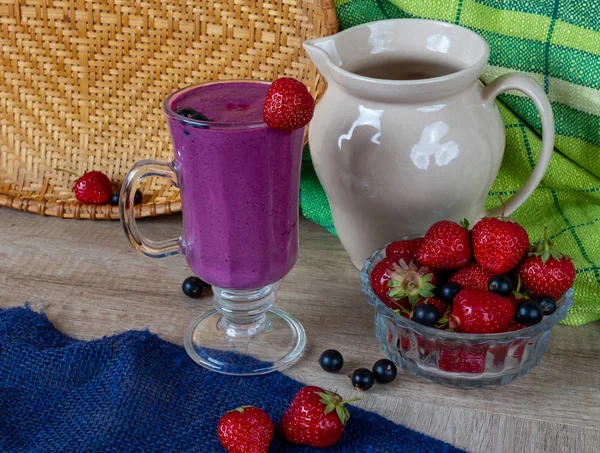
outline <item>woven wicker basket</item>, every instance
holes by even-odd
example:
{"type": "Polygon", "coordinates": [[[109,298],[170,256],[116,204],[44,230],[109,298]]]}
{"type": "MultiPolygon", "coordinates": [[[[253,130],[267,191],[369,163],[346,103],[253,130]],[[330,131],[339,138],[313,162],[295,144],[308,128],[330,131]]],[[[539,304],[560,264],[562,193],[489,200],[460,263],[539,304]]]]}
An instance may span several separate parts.
{"type": "MultiPolygon", "coordinates": [[[[130,0],[1,0],[0,5],[0,44],[2,51],[0,77],[0,205],[30,212],[64,218],[118,219],[118,207],[82,205],[73,197],[74,176],[54,169],[61,168],[80,174],[92,170],[104,171],[114,182],[116,190],[135,161],[145,159],[172,160],[169,135],[161,109],[162,99],[179,87],[207,80],[246,78],[272,80],[284,74],[305,82],[317,98],[323,93],[325,83],[302,49],[301,43],[306,39],[336,33],[337,25],[333,0],[212,1],[130,0]]],[[[143,185],[144,203],[136,208],[138,216],[153,216],[180,211],[179,192],[164,179],[155,179],[143,185]]]]}

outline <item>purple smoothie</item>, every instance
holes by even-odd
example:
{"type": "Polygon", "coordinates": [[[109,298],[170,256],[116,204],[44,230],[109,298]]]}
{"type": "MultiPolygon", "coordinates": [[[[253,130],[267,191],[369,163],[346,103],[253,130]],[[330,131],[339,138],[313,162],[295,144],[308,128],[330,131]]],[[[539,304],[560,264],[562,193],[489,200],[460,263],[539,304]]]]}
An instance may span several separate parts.
{"type": "Polygon", "coordinates": [[[282,279],[295,264],[298,253],[298,201],[301,159],[304,130],[300,129],[289,133],[269,128],[263,121],[263,106],[269,84],[258,82],[217,82],[179,91],[168,100],[168,108],[173,112],[180,108],[190,107],[202,113],[211,120],[208,128],[197,122],[181,120],[173,115],[168,114],[182,199],[184,248],[188,265],[197,276],[214,286],[230,289],[250,289],[259,288],[282,279]]]}

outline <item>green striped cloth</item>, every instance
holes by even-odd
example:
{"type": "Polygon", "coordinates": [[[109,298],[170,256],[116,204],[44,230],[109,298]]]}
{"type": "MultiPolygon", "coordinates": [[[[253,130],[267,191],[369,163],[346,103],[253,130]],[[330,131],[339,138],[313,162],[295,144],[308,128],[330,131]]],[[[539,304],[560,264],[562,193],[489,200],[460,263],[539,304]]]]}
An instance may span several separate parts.
{"type": "MultiPolygon", "coordinates": [[[[436,19],[459,24],[475,31],[486,39],[491,49],[489,64],[482,79],[486,84],[505,72],[519,71],[528,74],[544,88],[552,104],[556,123],[556,138],[555,151],[547,174],[539,187],[525,204],[512,216],[527,229],[532,240],[541,236],[544,226],[548,226],[552,238],[561,250],[572,257],[577,269],[575,303],[564,323],[570,326],[600,320],[600,0],[335,0],[341,29],[369,21],[410,17],[436,19]]],[[[527,179],[540,151],[540,121],[534,104],[526,97],[515,91],[501,96],[499,105],[506,125],[506,151],[502,167],[489,195],[487,208],[495,207],[499,203],[497,195],[507,197],[515,193],[527,179]]],[[[326,197],[316,177],[306,151],[302,177],[301,204],[304,215],[335,234],[326,197]]]]}

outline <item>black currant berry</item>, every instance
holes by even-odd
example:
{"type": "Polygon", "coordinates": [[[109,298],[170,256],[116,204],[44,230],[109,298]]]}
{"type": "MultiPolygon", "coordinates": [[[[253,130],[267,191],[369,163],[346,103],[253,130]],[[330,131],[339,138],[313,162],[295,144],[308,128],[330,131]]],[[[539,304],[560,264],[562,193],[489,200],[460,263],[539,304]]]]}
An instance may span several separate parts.
{"type": "Polygon", "coordinates": [[[395,364],[391,361],[387,359],[381,359],[376,362],[373,366],[372,371],[374,378],[377,382],[384,384],[390,383],[396,378],[397,372],[397,368],[395,364]]]}
{"type": "Polygon", "coordinates": [[[442,285],[436,289],[437,296],[442,299],[448,304],[452,303],[454,298],[462,289],[461,285],[457,283],[453,282],[449,282],[442,285]]]}
{"type": "Polygon", "coordinates": [[[204,287],[205,287],[206,283],[199,278],[194,276],[190,276],[184,280],[182,285],[182,289],[185,295],[191,298],[199,298],[202,296],[204,287]]]}
{"type": "Polygon", "coordinates": [[[526,300],[519,303],[516,308],[515,318],[517,322],[526,326],[531,326],[540,322],[543,318],[543,310],[539,303],[531,300],[526,300]]]}
{"type": "Polygon", "coordinates": [[[357,390],[363,391],[367,391],[373,386],[374,382],[374,377],[373,373],[369,370],[365,368],[359,368],[353,372],[351,379],[353,387],[357,390]]]}
{"type": "Polygon", "coordinates": [[[541,307],[544,315],[550,315],[555,312],[556,308],[557,308],[555,300],[552,297],[548,296],[540,296],[537,300],[537,301],[541,307]]]}
{"type": "Polygon", "coordinates": [[[436,307],[430,304],[422,304],[416,306],[413,312],[412,319],[416,322],[423,325],[432,327],[436,325],[440,318],[440,315],[436,307]]]}
{"type": "Polygon", "coordinates": [[[513,288],[513,284],[511,279],[506,275],[496,275],[489,279],[488,286],[489,291],[499,295],[503,297],[508,297],[512,292],[513,288]]]}
{"type": "Polygon", "coordinates": [[[319,359],[319,363],[323,370],[330,373],[335,373],[339,371],[343,366],[344,361],[341,353],[337,350],[329,349],[322,353],[319,359]]]}

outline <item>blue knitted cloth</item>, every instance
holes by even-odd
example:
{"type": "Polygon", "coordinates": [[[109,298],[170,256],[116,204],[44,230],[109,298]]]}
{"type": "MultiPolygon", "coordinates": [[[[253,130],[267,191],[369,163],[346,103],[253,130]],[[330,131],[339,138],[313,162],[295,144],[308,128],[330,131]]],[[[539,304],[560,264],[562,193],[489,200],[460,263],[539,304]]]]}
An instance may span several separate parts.
{"type": "MultiPolygon", "coordinates": [[[[123,453],[134,452],[223,452],[216,434],[217,421],[225,411],[243,405],[253,405],[264,409],[276,424],[302,384],[279,373],[249,378],[231,377],[210,372],[195,364],[181,347],[167,342],[148,332],[134,331],[92,341],[81,341],[69,337],[56,330],[45,316],[24,308],[0,309],[0,451],[15,453],[60,452],[64,453],[105,452],[123,453]]],[[[358,453],[377,452],[458,452],[454,447],[391,422],[378,415],[353,407],[344,437],[337,445],[325,451],[358,453]]],[[[276,435],[272,445],[272,452],[300,452],[323,451],[289,444],[276,435]]]]}

